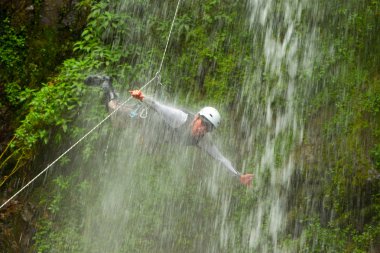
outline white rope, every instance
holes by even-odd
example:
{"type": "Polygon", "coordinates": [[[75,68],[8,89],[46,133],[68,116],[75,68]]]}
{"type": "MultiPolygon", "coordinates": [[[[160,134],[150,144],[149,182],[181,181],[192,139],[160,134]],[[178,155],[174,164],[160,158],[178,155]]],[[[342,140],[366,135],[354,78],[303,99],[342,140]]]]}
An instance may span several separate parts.
{"type": "Polygon", "coordinates": [[[161,61],[158,71],[156,74],[156,76],[160,73],[163,63],[165,57],[169,42],[173,28],[175,19],[176,19],[177,14],[181,0],[178,0],[178,1],[175,12],[171,25],[171,26],[167,40],[165,48],[161,61]]]}
{"type": "MultiPolygon", "coordinates": [[[[38,178],[43,174],[52,166],[76,146],[96,129],[107,120],[123,106],[133,97],[130,97],[127,99],[122,103],[117,106],[117,107],[95,126],[76,142],[51,163],[43,170],[25,185],[11,197],[3,203],[0,207],[0,210],[31,184],[38,178]]],[[[179,0],[176,9],[175,14],[173,18],[169,34],[167,40],[165,48],[161,61],[159,68],[154,77],[142,86],[140,89],[141,90],[143,89],[151,83],[154,79],[159,78],[159,74],[161,71],[163,63],[171,36],[173,26],[175,21],[179,6],[181,0],[179,0]]]]}

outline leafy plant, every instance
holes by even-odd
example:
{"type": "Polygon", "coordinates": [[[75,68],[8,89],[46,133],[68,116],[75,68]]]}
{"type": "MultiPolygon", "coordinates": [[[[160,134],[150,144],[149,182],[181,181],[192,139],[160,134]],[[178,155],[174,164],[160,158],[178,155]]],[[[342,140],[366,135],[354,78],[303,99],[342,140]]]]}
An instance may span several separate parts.
{"type": "Polygon", "coordinates": [[[0,65],[1,81],[3,82],[8,80],[13,76],[22,74],[22,64],[25,59],[25,51],[26,47],[25,36],[25,29],[22,27],[17,30],[11,24],[9,18],[4,18],[6,19],[0,21],[0,25],[2,28],[0,32],[0,65]]]}

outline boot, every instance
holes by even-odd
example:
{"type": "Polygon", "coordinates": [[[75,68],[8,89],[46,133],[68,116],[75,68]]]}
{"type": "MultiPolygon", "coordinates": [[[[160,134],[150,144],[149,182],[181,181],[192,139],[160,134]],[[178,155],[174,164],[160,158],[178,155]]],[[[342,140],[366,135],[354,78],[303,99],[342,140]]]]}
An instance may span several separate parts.
{"type": "Polygon", "coordinates": [[[116,94],[112,85],[112,78],[108,76],[92,75],[90,76],[88,76],[84,81],[85,84],[91,86],[101,86],[104,92],[105,98],[105,102],[107,106],[108,104],[108,102],[114,99],[117,99],[117,94],[116,94]]]}

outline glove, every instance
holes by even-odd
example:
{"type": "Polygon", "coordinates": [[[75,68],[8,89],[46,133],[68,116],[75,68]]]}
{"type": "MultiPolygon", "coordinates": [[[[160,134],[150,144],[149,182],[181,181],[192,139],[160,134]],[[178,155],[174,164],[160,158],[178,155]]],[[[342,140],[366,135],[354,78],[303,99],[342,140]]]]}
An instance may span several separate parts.
{"type": "Polygon", "coordinates": [[[253,174],[243,174],[245,175],[241,175],[240,178],[240,182],[245,185],[249,187],[252,186],[253,174]]]}
{"type": "Polygon", "coordinates": [[[141,91],[142,90],[131,90],[133,91],[129,91],[132,97],[141,101],[143,100],[144,96],[141,91]]]}

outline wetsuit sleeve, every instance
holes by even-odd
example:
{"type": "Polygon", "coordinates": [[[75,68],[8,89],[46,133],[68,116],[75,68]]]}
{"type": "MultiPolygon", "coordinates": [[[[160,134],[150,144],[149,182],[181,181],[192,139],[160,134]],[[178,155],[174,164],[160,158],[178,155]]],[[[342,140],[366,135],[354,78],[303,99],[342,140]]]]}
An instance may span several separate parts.
{"type": "Polygon", "coordinates": [[[186,122],[188,115],[188,114],[179,109],[170,106],[164,105],[156,101],[149,97],[145,97],[142,101],[155,110],[164,120],[169,125],[174,128],[177,128],[186,122]]]}
{"type": "Polygon", "coordinates": [[[237,171],[229,160],[225,157],[223,155],[211,140],[212,139],[207,139],[205,138],[198,142],[197,146],[201,149],[205,151],[212,157],[216,160],[222,163],[222,165],[230,171],[235,176],[241,177],[240,176],[241,174],[237,171]]]}

